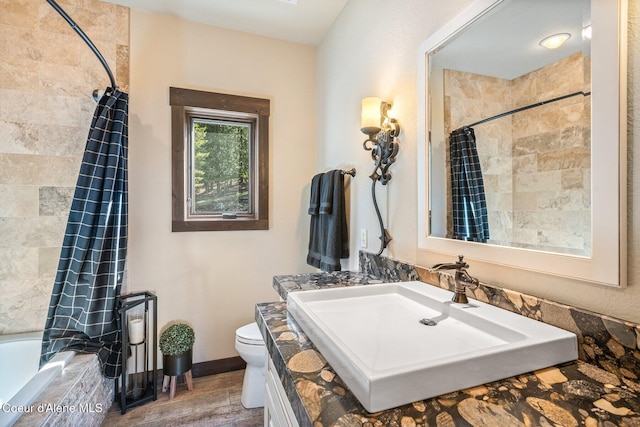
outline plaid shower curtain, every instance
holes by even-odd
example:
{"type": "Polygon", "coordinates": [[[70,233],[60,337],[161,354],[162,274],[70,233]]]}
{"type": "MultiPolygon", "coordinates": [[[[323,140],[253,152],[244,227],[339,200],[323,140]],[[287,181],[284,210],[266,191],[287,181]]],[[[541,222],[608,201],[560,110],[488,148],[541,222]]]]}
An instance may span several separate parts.
{"type": "Polygon", "coordinates": [[[110,90],[99,100],[92,122],[69,216],[44,331],[41,358],[41,366],[58,352],[64,350],[73,350],[83,353],[97,353],[101,363],[103,376],[115,379],[121,372],[121,342],[116,324],[115,299],[120,293],[126,254],[127,232],[127,206],[128,94],[115,90],[110,90]]]}
{"type": "Polygon", "coordinates": [[[486,200],[482,173],[476,147],[476,141],[473,128],[465,127],[453,131],[450,135],[450,154],[453,215],[453,234],[452,238],[456,239],[486,243],[489,238],[489,229],[486,200]]]}

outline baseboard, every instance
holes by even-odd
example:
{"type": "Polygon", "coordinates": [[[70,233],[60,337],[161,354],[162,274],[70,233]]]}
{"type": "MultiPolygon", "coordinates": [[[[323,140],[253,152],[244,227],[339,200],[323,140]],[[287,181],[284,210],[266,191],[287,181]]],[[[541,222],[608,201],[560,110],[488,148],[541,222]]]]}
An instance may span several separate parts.
{"type": "Polygon", "coordinates": [[[246,363],[241,357],[237,356],[228,358],[202,362],[194,363],[192,367],[192,375],[194,378],[199,377],[218,374],[228,372],[245,369],[246,363]]]}
{"type": "MultiPolygon", "coordinates": [[[[228,358],[202,362],[197,363],[193,363],[191,371],[192,373],[192,377],[195,378],[212,375],[228,372],[245,369],[246,363],[241,357],[237,356],[228,358]]],[[[157,382],[161,388],[164,377],[162,369],[161,368],[156,371],[157,382]]],[[[183,375],[178,375],[178,382],[180,383],[184,382],[183,375]]]]}

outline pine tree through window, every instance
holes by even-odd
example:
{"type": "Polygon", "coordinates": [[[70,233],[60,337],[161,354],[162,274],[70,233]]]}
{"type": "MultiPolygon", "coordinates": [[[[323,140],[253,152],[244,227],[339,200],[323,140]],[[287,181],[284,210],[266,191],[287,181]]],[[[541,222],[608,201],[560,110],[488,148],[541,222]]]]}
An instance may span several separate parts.
{"type": "Polygon", "coordinates": [[[249,140],[253,132],[252,125],[218,120],[210,120],[193,118],[191,124],[193,151],[191,158],[191,180],[190,215],[208,215],[225,214],[232,215],[252,213],[253,207],[249,196],[252,189],[250,176],[251,168],[251,159],[249,145],[249,140]]]}

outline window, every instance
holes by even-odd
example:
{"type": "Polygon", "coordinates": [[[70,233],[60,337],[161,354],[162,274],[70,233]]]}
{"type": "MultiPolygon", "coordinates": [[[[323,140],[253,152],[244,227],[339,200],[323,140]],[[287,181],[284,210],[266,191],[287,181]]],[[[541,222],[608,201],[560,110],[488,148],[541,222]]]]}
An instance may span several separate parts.
{"type": "Polygon", "coordinates": [[[172,183],[173,187],[172,231],[259,230],[268,229],[268,135],[270,108],[270,100],[175,88],[170,88],[170,102],[172,110],[172,183]]]}

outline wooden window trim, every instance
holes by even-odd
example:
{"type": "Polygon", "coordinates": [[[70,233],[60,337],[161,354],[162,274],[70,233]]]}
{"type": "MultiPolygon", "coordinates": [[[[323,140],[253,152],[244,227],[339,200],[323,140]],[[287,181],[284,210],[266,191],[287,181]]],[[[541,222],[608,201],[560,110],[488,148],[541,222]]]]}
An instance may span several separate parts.
{"type": "Polygon", "coordinates": [[[172,231],[177,232],[200,231],[263,230],[269,229],[269,181],[269,130],[270,100],[264,99],[170,87],[170,102],[172,114],[172,231]],[[187,189],[186,159],[190,128],[190,112],[195,108],[257,114],[257,139],[256,144],[257,154],[255,163],[256,183],[254,198],[254,216],[239,216],[234,219],[224,219],[220,217],[209,217],[201,219],[187,219],[186,205],[187,189]]]}

